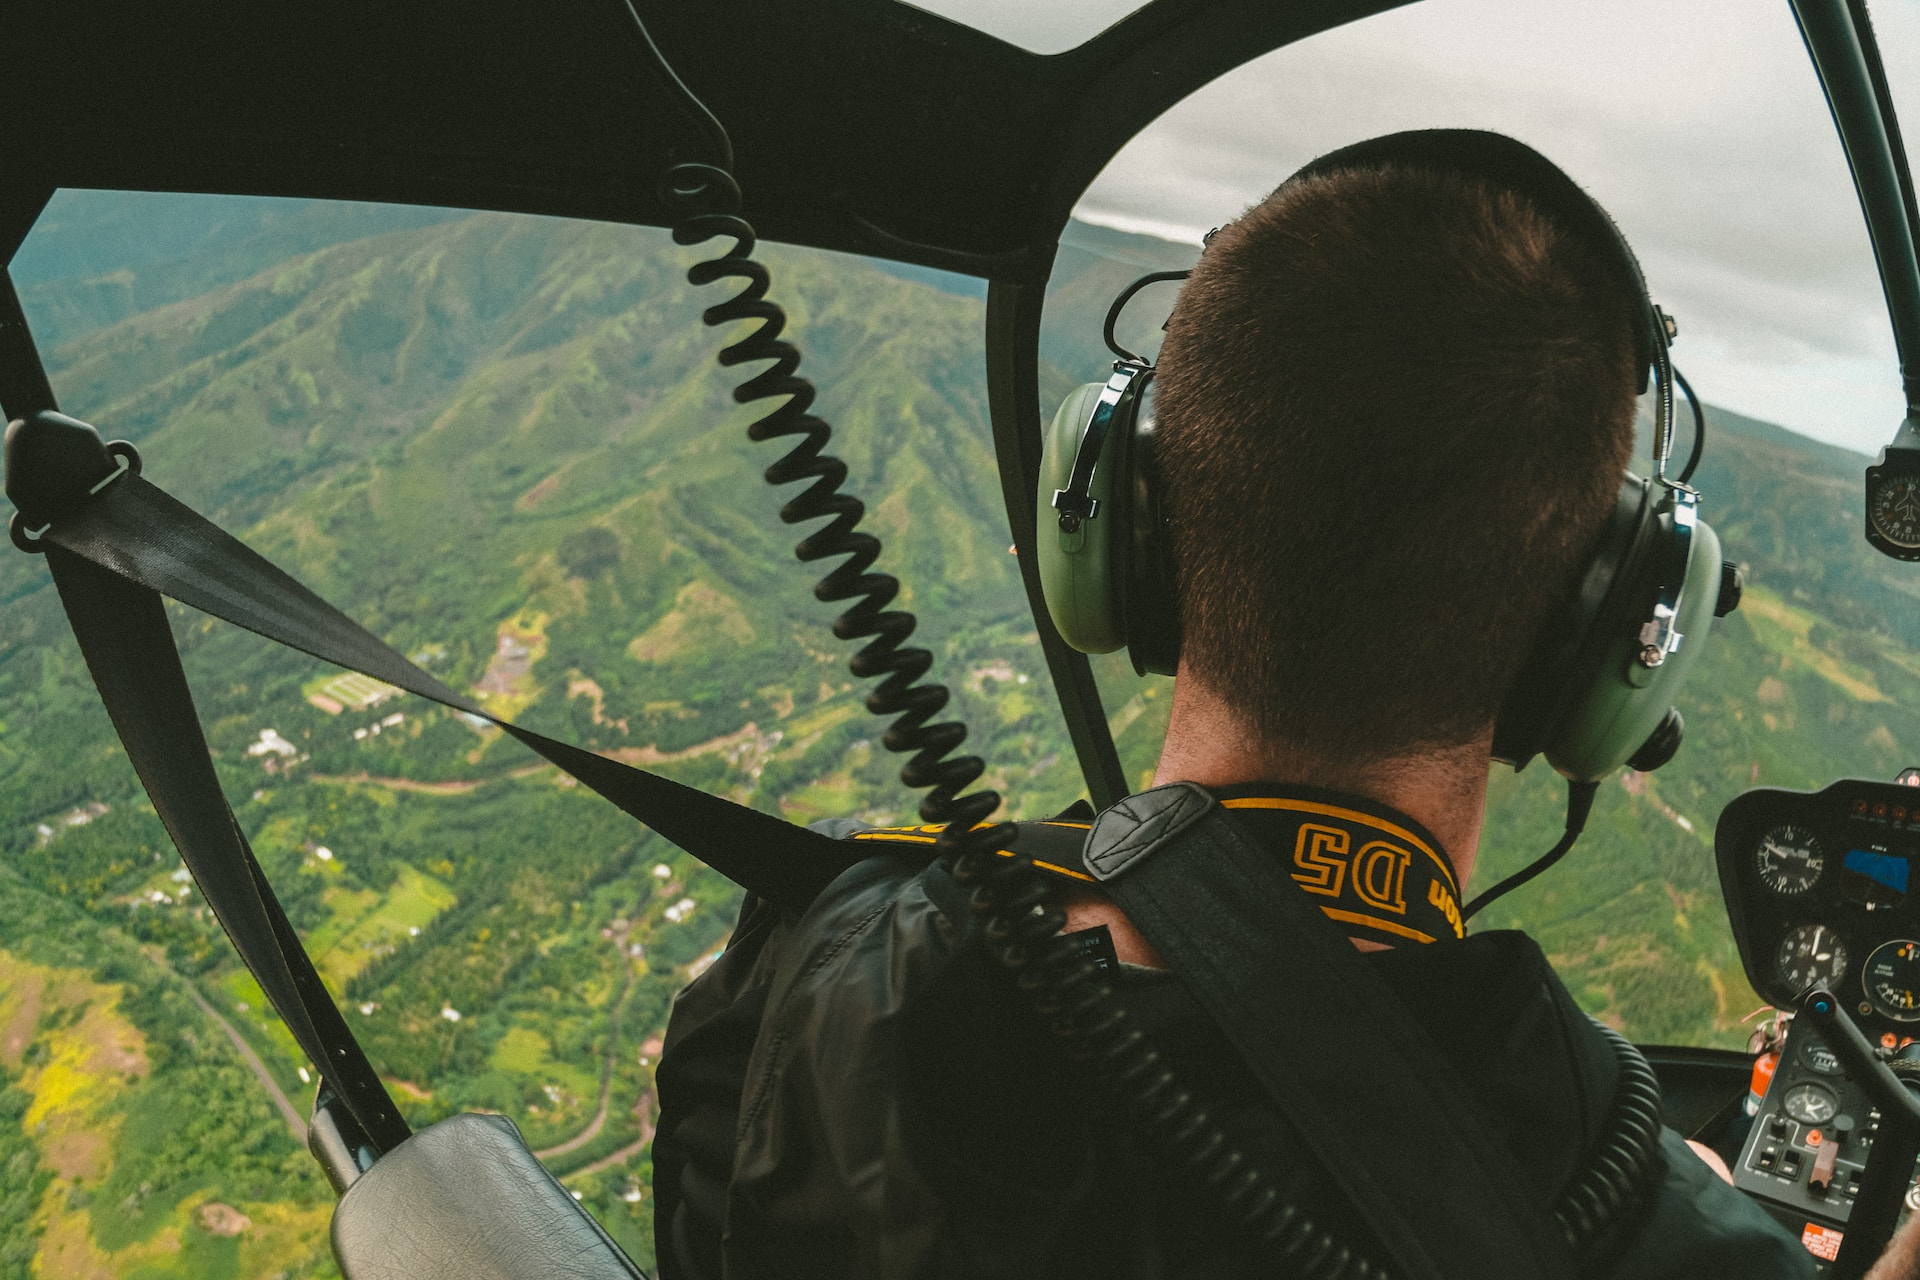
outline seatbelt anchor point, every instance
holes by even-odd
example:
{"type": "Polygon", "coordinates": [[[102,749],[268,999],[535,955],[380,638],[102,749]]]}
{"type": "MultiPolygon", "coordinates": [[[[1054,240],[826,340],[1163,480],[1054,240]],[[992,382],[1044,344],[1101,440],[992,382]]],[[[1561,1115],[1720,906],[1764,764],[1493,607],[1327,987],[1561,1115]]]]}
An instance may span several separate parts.
{"type": "Polygon", "coordinates": [[[21,512],[17,510],[12,513],[9,523],[10,538],[17,549],[27,554],[36,555],[45,554],[45,546],[40,540],[51,527],[50,523],[30,529],[21,512]]]}
{"type": "Polygon", "coordinates": [[[32,555],[44,552],[43,537],[55,520],[76,508],[126,474],[139,474],[143,466],[137,447],[125,440],[104,442],[93,426],[51,410],[41,410],[9,423],[5,438],[5,493],[17,509],[10,521],[10,537],[16,547],[32,555]]]}

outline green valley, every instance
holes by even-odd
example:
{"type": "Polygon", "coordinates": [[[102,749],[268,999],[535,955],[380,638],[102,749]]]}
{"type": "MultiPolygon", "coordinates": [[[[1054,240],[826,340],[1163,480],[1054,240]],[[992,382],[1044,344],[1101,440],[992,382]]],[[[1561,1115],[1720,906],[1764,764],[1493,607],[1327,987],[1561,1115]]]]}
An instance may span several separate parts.
{"type": "MultiPolygon", "coordinates": [[[[745,439],[675,252],[658,233],[479,215],[337,244],[71,342],[50,360],[66,408],[139,442],[151,476],[237,531],[446,679],[529,724],[798,819],[845,811],[890,821],[911,810],[807,585],[745,439]]],[[[637,1258],[649,1257],[650,1076],[671,995],[723,942],[738,891],[498,734],[180,610],[177,630],[221,773],[252,843],[356,1030],[417,1125],[464,1108],[503,1111],[637,1258]]],[[[120,991],[117,1016],[149,1048],[147,1072],[26,1107],[21,1122],[41,1274],[238,1275],[327,1274],[324,1184],[226,1031],[239,1035],[297,1114],[310,1102],[313,1076],[200,905],[102,717],[40,566],[15,556],[0,571],[7,626],[0,634],[0,795],[14,820],[0,837],[0,881],[22,906],[5,913],[20,964],[50,965],[38,926],[71,917],[61,971],[120,991]],[[263,1183],[240,1161],[179,1160],[166,1127],[244,1117],[249,1148],[283,1172],[263,1183]],[[62,1166],[55,1118],[101,1135],[92,1164],[62,1166]],[[188,1076],[178,1036],[223,1074],[188,1076]]],[[[1076,794],[999,516],[975,351],[980,302],[847,260],[771,251],[848,461],[962,703],[1017,805],[1062,806],[1076,794]]],[[[57,1050],[58,1018],[44,1007],[25,1016],[23,1054],[57,1050]]]]}
{"type": "MultiPolygon", "coordinates": [[[[691,256],[656,231],[488,214],[312,212],[236,227],[160,263],[122,257],[34,284],[29,311],[68,339],[49,359],[64,409],[140,444],[147,476],[238,534],[433,672],[524,724],[789,818],[907,819],[913,807],[828,623],[760,473],[777,455],[749,442],[684,271],[691,256]]],[[[491,729],[174,606],[174,623],[224,785],[247,835],[353,1026],[414,1124],[477,1108],[509,1114],[556,1173],[643,1264],[651,1258],[652,1072],[672,995],[724,945],[738,890],[491,729]]],[[[326,1277],[329,1192],[294,1131],[312,1098],[313,1075],[210,919],[126,764],[37,560],[0,556],[0,1277],[326,1277]]],[[[1486,923],[1535,932],[1587,1007],[1641,1040],[1740,1045],[1753,1007],[1718,902],[1709,842],[1718,807],[1752,783],[1815,787],[1842,773],[1888,776],[1920,754],[1920,587],[1858,538],[1858,457],[1719,412],[1701,478],[1709,516],[1754,580],[1746,608],[1720,624],[1683,703],[1691,738],[1669,769],[1607,785],[1583,844],[1561,869],[1499,905],[1486,923]]],[[[849,258],[769,245],[765,254],[849,471],[937,666],[1014,816],[1055,813],[1082,790],[1011,559],[987,429],[979,298],[849,258]]],[[[1133,266],[1180,263],[1190,249],[1083,228],[1055,281],[1047,391],[1096,372],[1099,317],[1133,266]]],[[[1510,872],[1553,842],[1561,822],[1558,780],[1541,767],[1496,777],[1481,878],[1510,872]]],[[[1151,768],[1168,689],[1101,661],[1110,714],[1132,774],[1151,768]]]]}

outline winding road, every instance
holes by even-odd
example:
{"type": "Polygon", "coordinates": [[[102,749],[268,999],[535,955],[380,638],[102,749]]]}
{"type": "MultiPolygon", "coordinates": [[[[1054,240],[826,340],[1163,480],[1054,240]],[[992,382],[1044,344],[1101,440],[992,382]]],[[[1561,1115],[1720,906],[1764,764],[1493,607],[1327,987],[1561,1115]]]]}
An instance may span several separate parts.
{"type": "Polygon", "coordinates": [[[622,1164],[641,1153],[651,1141],[654,1134],[654,1122],[652,1112],[652,1091],[648,1090],[641,1095],[635,1109],[640,1118],[640,1135],[636,1141],[563,1176],[569,1178],[597,1173],[622,1164]]]}
{"type": "Polygon", "coordinates": [[[535,1157],[543,1161],[569,1153],[585,1145],[597,1137],[604,1125],[609,1107],[609,1080],[603,1076],[597,1111],[587,1126],[573,1137],[557,1145],[535,1151],[535,1157]]]}
{"type": "Polygon", "coordinates": [[[190,995],[201,1010],[221,1028],[267,1091],[271,1099],[286,1121],[295,1139],[304,1145],[307,1137],[307,1123],[270,1073],[257,1053],[230,1022],[213,1007],[191,983],[185,983],[190,995]]]}
{"type": "Polygon", "coordinates": [[[203,996],[194,983],[176,972],[166,961],[164,953],[153,947],[141,947],[142,954],[164,973],[180,983],[203,1013],[221,1028],[266,1091],[297,1141],[305,1145],[308,1123],[271,1074],[258,1054],[233,1025],[203,996]]]}
{"type": "MultiPolygon", "coordinates": [[[[233,1024],[204,997],[195,984],[172,969],[159,954],[149,951],[148,958],[182,985],[198,1008],[221,1029],[266,1091],[297,1142],[306,1143],[307,1122],[254,1049],[233,1024]]],[[[615,947],[625,966],[626,980],[610,1014],[608,1049],[602,1067],[598,1105],[594,1116],[579,1133],[559,1144],[532,1153],[543,1161],[571,1153],[593,1141],[603,1129],[609,1112],[612,1073],[619,1048],[620,1020],[636,977],[626,950],[626,934],[616,937],[615,947]]],[[[569,1177],[598,1172],[622,1163],[643,1151],[654,1135],[650,1089],[642,1094],[634,1109],[641,1119],[639,1140],[565,1175],[569,1177]]]]}
{"type": "MultiPolygon", "coordinates": [[[[619,1049],[620,1020],[635,979],[634,967],[626,948],[628,932],[624,931],[614,936],[614,947],[626,972],[626,980],[611,1009],[607,1051],[602,1065],[598,1105],[596,1112],[585,1128],[571,1138],[554,1146],[534,1151],[535,1157],[543,1161],[569,1153],[589,1143],[601,1132],[608,1115],[612,1072],[619,1049]]],[[[650,1112],[642,1111],[642,1127],[644,1136],[638,1146],[643,1146],[651,1137],[650,1112]]],[[[603,1160],[587,1168],[605,1167],[603,1160]]],[[[643,1094],[642,1105],[647,1100],[643,1094]]]]}

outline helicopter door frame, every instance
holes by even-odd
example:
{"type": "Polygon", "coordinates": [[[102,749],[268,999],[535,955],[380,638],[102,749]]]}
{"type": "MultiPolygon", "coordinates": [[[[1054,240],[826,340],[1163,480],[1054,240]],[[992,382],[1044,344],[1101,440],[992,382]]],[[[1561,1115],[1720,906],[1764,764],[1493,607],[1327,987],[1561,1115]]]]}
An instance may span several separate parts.
{"type": "Polygon", "coordinates": [[[1024,589],[1064,720],[1094,807],[1104,810],[1131,793],[1114,741],[1088,655],[1070,648],[1057,630],[1045,605],[1040,579],[1034,494],[1041,463],[1041,423],[1038,343],[1045,302],[1045,278],[1036,281],[1016,282],[995,279],[989,282],[985,322],[988,399],[996,463],[1024,589]]]}
{"type": "Polygon", "coordinates": [[[1915,236],[1920,220],[1911,173],[1888,82],[1864,0],[1790,0],[1792,8],[1835,123],[1861,205],[1886,300],[1901,369],[1908,417],[1920,417],[1920,258],[1916,257],[1915,236]]]}

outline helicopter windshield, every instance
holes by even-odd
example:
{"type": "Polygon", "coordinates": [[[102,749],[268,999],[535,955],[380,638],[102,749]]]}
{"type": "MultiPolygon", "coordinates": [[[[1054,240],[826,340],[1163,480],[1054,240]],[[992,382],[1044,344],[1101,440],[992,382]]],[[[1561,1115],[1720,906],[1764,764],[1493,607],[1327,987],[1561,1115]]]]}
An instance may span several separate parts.
{"type": "MultiPolygon", "coordinates": [[[[425,670],[502,715],[795,822],[846,816],[885,826],[918,820],[822,606],[760,473],[779,451],[748,441],[683,273],[692,256],[656,229],[446,209],[79,190],[58,193],[14,265],[62,409],[138,443],[147,475],[373,626],[425,670]]],[[[651,1084],[671,995],[714,959],[733,921],[739,890],[486,725],[179,608],[184,663],[238,820],[332,994],[413,1124],[472,1108],[503,1113],[637,1260],[651,1262],[651,1084]]],[[[227,943],[141,791],[90,688],[40,559],[0,556],[0,814],[0,1139],[0,1239],[48,1252],[82,1240],[115,1276],[149,1265],[157,1240],[186,1239],[171,1275],[259,1274],[324,1258],[331,1194],[302,1149],[314,1072],[227,943]]],[[[984,306],[977,280],[812,250],[769,245],[765,253],[846,458],[929,647],[1014,813],[1058,813],[1082,787],[1024,600],[994,470],[980,354],[984,306]]]]}
{"type": "MultiPolygon", "coordinates": [[[[1050,385],[1043,415],[1060,403],[1051,390],[1105,377],[1113,358],[1083,319],[1082,290],[1115,292],[1142,273],[1191,263],[1206,230],[1234,217],[1307,159],[1360,139],[1409,127],[1480,127],[1518,136],[1567,168],[1616,218],[1644,264],[1653,294],[1680,322],[1673,358],[1708,404],[1709,440],[1697,481],[1728,556],[1744,563],[1752,581],[1742,611],[1720,622],[1679,703],[1690,733],[1676,760],[1656,774],[1626,771],[1603,785],[1595,817],[1572,856],[1555,871],[1491,907],[1475,927],[1523,927],[1538,937],[1586,1008],[1642,1042],[1737,1047],[1748,1041],[1747,1017],[1766,1003],[1748,987],[1721,905],[1711,845],[1719,808],[1752,784],[1815,788],[1840,775],[1887,778],[1920,759],[1920,629],[1906,569],[1876,556],[1858,536],[1858,474],[1902,417],[1898,367],[1872,255],[1841,147],[1791,15],[1711,0],[1520,8],[1497,0],[1434,0],[1345,26],[1280,50],[1208,84],[1142,131],[1088,188],[1061,243],[1041,345],[1050,385]],[[1711,49],[1713,57],[1680,60],[1678,49],[1711,49]]],[[[1532,861],[1558,836],[1565,797],[1557,777],[1539,761],[1519,775],[1497,765],[1473,893],[1532,861]]],[[[1150,778],[1167,719],[1171,680],[1137,676],[1122,652],[1092,659],[1128,784],[1150,778]]],[[[1176,286],[1158,285],[1131,303],[1119,334],[1150,353],[1176,286]]],[[[1915,68],[1920,32],[1904,12],[1880,32],[1892,78],[1915,68]]],[[[1690,447],[1688,415],[1681,409],[1678,450],[1690,447]]]]}

